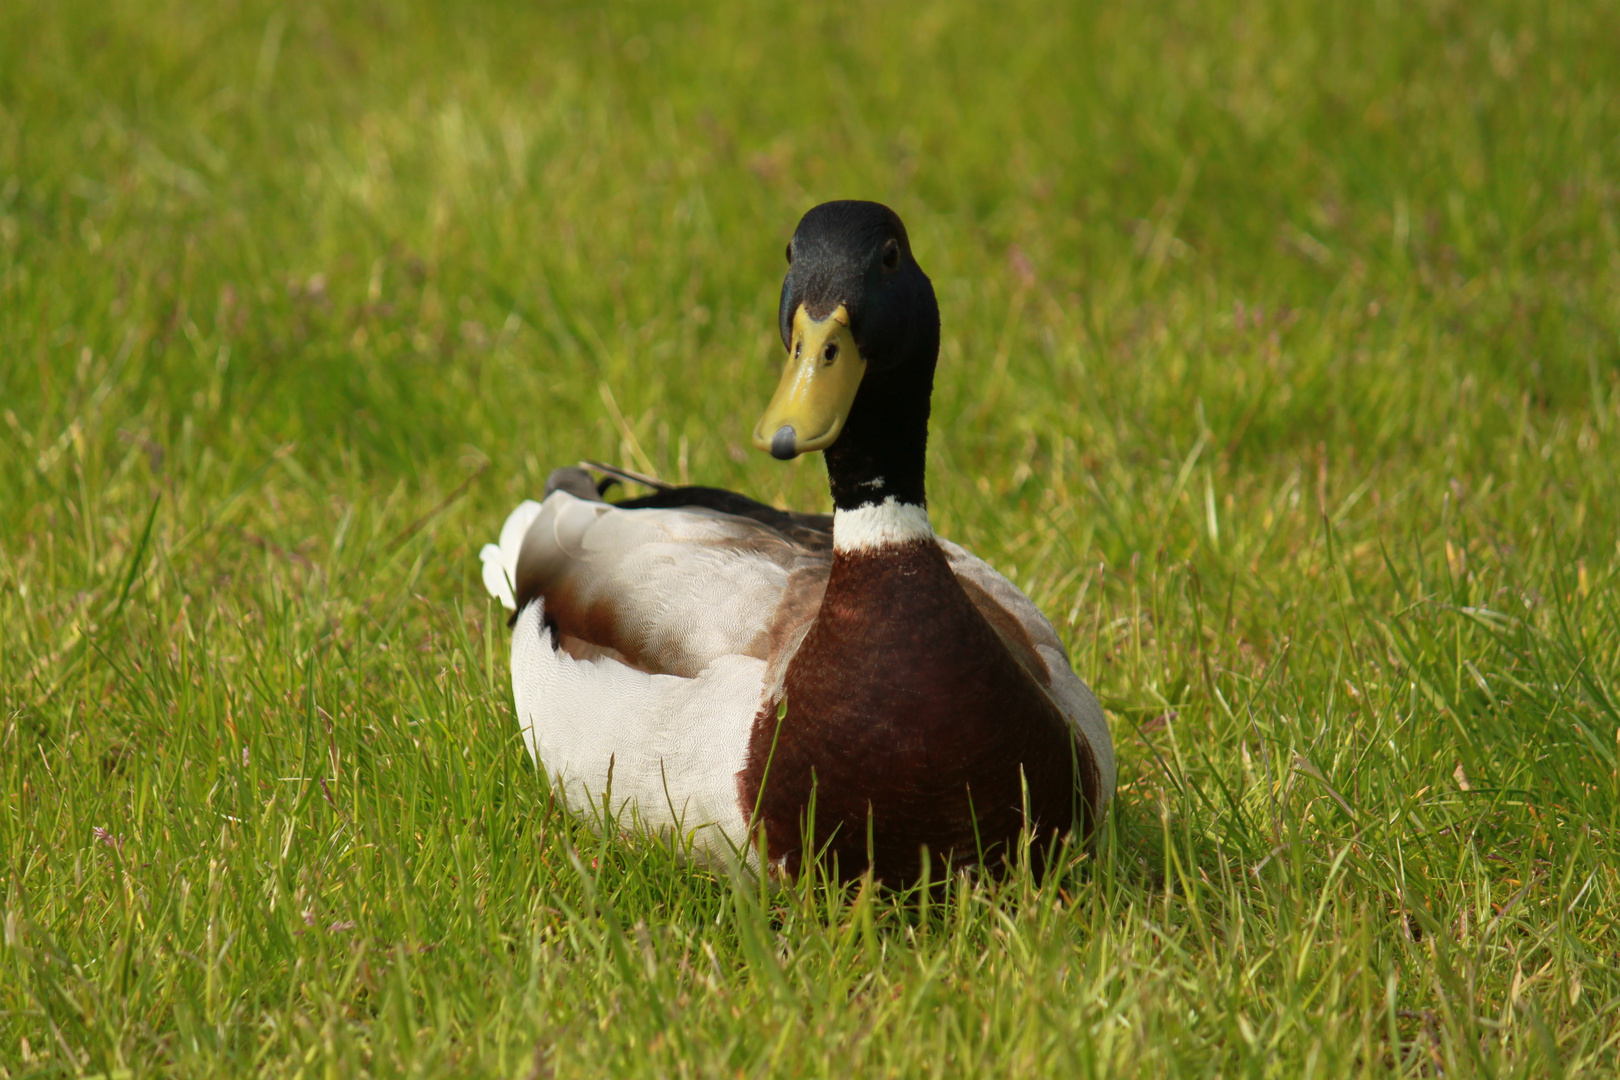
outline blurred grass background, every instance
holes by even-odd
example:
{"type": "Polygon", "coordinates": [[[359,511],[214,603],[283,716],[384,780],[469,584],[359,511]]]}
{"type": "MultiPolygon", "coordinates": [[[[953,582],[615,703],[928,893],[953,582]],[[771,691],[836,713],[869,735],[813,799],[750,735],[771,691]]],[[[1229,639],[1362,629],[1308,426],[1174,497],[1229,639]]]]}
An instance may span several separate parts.
{"type": "Polygon", "coordinates": [[[1166,1076],[1605,1075],[1620,1067],[1620,704],[1620,7],[1613,2],[1312,4],[1296,0],[1079,4],[570,5],[23,0],[0,7],[0,845],[4,854],[0,1075],[1162,1075],[1166,1076]],[[773,315],[785,240],[805,208],[835,197],[879,198],[899,210],[942,299],[944,342],[929,463],[934,524],[1014,577],[1053,618],[1114,721],[1122,788],[1100,855],[1047,883],[958,880],[944,904],[814,886],[767,898],[682,865],[657,838],[599,839],[548,801],[517,740],[505,671],[506,631],[478,585],[475,551],[555,465],[593,456],[807,508],[827,503],[819,458],[784,466],[745,447],[779,362],[773,315]]]}

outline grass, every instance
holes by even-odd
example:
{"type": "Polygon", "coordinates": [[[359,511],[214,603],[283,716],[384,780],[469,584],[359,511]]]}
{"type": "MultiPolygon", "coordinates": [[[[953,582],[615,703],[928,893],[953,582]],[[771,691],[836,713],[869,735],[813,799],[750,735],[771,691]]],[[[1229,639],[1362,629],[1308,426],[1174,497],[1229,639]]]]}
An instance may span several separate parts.
{"type": "Polygon", "coordinates": [[[1620,100],[1614,2],[1312,4],[1304,0],[978,5],[549,5],[20,0],[0,18],[0,1076],[1382,1076],[1588,1076],[1620,1071],[1620,100]],[[773,896],[687,866],[656,836],[600,837],[550,801],[514,730],[501,617],[479,588],[475,551],[554,465],[592,456],[809,507],[827,501],[819,460],[785,466],[743,447],[772,384],[782,243],[806,207],[854,195],[898,208],[940,293],[946,328],[930,461],[934,523],[1008,572],[1051,614],[1112,717],[1122,785],[1098,853],[1047,881],[959,879],[933,901],[815,883],[773,896]]]}

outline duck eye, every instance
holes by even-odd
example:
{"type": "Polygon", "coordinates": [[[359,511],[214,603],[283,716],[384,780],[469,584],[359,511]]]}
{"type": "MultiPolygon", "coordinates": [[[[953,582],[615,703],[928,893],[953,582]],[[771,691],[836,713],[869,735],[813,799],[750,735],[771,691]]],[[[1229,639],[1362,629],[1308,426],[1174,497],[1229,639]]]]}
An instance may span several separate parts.
{"type": "Polygon", "coordinates": [[[788,264],[791,265],[793,260],[793,255],[792,244],[790,240],[786,247],[785,253],[788,264]]]}
{"type": "Polygon", "coordinates": [[[900,261],[900,248],[897,240],[891,238],[885,244],[882,252],[881,261],[886,270],[892,271],[898,268],[900,261]]]}

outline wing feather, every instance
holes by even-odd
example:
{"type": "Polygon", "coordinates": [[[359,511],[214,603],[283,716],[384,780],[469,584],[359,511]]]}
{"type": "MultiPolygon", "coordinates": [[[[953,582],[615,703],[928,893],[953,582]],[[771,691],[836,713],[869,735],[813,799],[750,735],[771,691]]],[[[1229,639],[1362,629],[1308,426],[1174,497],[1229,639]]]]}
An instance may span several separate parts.
{"type": "Polygon", "coordinates": [[[1106,717],[1092,690],[1073,672],[1062,642],[1049,620],[1012,582],[953,541],[937,538],[959,582],[1020,663],[1036,678],[1091,748],[1097,769],[1102,802],[1112,799],[1117,780],[1116,760],[1106,717]]]}
{"type": "Polygon", "coordinates": [[[628,663],[650,673],[693,676],[725,655],[770,659],[773,628],[791,573],[829,563],[827,554],[808,550],[764,523],[699,507],[623,509],[558,491],[548,496],[524,531],[513,569],[514,601],[518,608],[543,596],[548,620],[563,634],[615,652],[628,663]]]}

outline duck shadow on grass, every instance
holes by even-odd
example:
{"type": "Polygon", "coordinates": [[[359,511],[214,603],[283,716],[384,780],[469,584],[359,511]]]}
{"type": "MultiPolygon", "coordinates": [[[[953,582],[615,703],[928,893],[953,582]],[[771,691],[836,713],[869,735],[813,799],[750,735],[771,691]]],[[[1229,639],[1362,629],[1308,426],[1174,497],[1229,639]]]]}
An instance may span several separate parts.
{"type": "Polygon", "coordinates": [[[796,876],[709,865],[694,856],[692,844],[668,832],[650,832],[623,813],[603,827],[602,815],[569,811],[554,801],[541,828],[560,873],[552,879],[586,909],[611,910],[625,923],[675,921],[719,924],[745,917],[776,934],[791,934],[812,922],[825,929],[865,918],[876,935],[948,930],[964,908],[995,908],[1015,918],[1024,912],[1047,907],[1122,909],[1168,892],[1181,893],[1185,872],[1196,876],[1252,861],[1171,818],[1166,821],[1155,801],[1118,798],[1090,842],[1072,833],[1053,838],[1042,852],[1026,832],[1012,857],[991,865],[928,859],[925,879],[892,886],[874,880],[868,872],[848,875],[827,859],[810,859],[796,876]]]}

